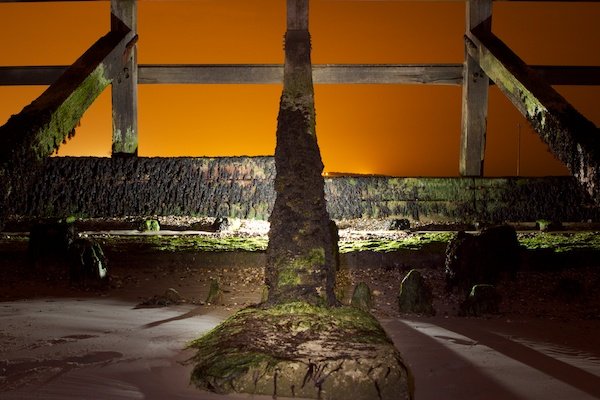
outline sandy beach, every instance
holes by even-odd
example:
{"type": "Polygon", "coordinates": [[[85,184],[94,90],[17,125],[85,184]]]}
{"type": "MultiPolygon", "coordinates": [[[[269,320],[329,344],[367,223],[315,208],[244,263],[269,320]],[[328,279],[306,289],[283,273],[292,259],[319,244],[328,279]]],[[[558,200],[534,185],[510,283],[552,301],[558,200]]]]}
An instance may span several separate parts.
{"type": "MultiPolygon", "coordinates": [[[[232,395],[225,396],[201,391],[189,384],[191,365],[185,363],[194,353],[186,348],[186,344],[214,327],[238,309],[259,302],[264,274],[259,266],[214,267],[198,266],[190,255],[171,256],[120,252],[110,260],[111,283],[107,290],[95,291],[72,287],[62,275],[28,273],[22,261],[25,244],[20,242],[20,249],[11,244],[12,253],[5,249],[0,272],[0,399],[267,399],[271,397],[232,395]],[[216,304],[206,304],[207,289],[214,278],[221,282],[224,297],[216,304]],[[181,303],[161,306],[152,300],[172,287],[181,295],[181,303]]],[[[407,271],[401,268],[364,268],[350,271],[350,285],[366,281],[376,294],[372,312],[377,317],[411,369],[415,379],[417,400],[513,399],[517,400],[542,399],[564,400],[600,398],[600,327],[598,294],[594,289],[600,280],[597,268],[579,267],[571,270],[548,272],[522,271],[516,281],[499,285],[503,298],[500,314],[483,317],[457,317],[456,297],[443,293],[443,272],[438,268],[425,268],[421,271],[433,286],[437,315],[433,317],[399,314],[396,297],[401,280],[407,271]],[[552,294],[557,281],[565,275],[589,285],[586,297],[570,301],[552,294]]]]}
{"type": "MultiPolygon", "coordinates": [[[[224,396],[200,391],[188,384],[191,366],[181,364],[194,353],[185,349],[186,343],[215,326],[233,311],[221,306],[178,305],[160,308],[136,308],[136,303],[107,298],[52,298],[5,302],[0,304],[0,317],[3,323],[0,329],[0,391],[2,399],[201,399],[248,398],[248,396],[224,396]]],[[[573,321],[494,318],[484,319],[449,317],[414,317],[410,318],[381,318],[381,322],[411,368],[416,381],[416,399],[587,399],[600,398],[600,324],[596,321],[573,321]]]]}

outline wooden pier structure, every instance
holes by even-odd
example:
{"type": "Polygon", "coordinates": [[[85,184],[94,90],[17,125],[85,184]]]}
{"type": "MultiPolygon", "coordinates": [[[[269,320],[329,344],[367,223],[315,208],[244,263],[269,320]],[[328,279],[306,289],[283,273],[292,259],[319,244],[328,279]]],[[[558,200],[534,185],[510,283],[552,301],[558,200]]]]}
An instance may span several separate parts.
{"type": "MultiPolygon", "coordinates": [[[[574,66],[528,65],[492,31],[492,0],[444,0],[465,2],[465,58],[463,64],[335,64],[313,65],[313,80],[315,84],[462,85],[462,121],[459,170],[462,177],[482,177],[484,172],[489,86],[496,85],[525,117],[556,157],[563,162],[595,203],[600,205],[600,135],[597,127],[573,108],[551,85],[600,85],[600,66],[574,66]]],[[[113,157],[136,157],[138,148],[137,89],[139,84],[266,84],[283,82],[283,64],[266,64],[138,65],[136,53],[137,33],[137,0],[111,0],[111,29],[70,66],[0,66],[0,85],[51,85],[40,97],[0,128],[0,183],[10,185],[7,179],[28,164],[48,157],[69,135],[87,108],[108,85],[112,85],[113,157]]],[[[50,0],[0,0],[0,2],[45,2],[50,0]]],[[[103,1],[99,0],[68,0],[73,1],[103,1]]]]}

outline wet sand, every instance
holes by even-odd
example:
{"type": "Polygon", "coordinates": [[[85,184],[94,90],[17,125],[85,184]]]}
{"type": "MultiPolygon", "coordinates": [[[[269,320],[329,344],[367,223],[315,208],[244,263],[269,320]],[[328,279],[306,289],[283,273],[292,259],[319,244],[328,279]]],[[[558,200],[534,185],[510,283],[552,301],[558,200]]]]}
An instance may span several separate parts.
{"type": "MultiPolygon", "coordinates": [[[[189,385],[191,365],[181,365],[194,353],[185,349],[186,343],[212,328],[232,312],[221,306],[178,305],[160,308],[136,308],[135,302],[108,298],[88,298],[51,298],[13,301],[0,303],[0,398],[7,399],[243,399],[250,396],[223,396],[200,391],[189,385]]],[[[495,318],[490,319],[447,317],[380,318],[381,322],[411,368],[416,381],[416,399],[587,399],[600,398],[600,325],[598,321],[577,321],[495,318]]]]}

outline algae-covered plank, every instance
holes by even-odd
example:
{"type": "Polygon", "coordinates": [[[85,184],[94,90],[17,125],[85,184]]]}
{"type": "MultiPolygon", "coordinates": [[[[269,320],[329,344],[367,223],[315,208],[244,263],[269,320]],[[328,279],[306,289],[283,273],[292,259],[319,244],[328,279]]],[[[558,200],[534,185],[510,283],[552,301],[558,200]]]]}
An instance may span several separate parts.
{"type": "Polygon", "coordinates": [[[533,70],[529,67],[505,44],[482,24],[467,34],[466,42],[469,54],[478,61],[484,71],[496,84],[499,88],[528,120],[555,156],[564,163],[597,204],[600,204],[600,135],[597,127],[583,116],[533,70]]]}

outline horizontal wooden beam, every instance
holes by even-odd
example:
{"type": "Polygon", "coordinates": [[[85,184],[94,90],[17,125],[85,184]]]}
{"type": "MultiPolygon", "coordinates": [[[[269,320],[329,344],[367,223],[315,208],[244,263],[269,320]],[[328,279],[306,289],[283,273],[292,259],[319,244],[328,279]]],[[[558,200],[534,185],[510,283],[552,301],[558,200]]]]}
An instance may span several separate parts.
{"type": "Polygon", "coordinates": [[[373,64],[371,65],[313,65],[313,74],[314,82],[320,84],[427,84],[450,85],[460,85],[462,82],[462,64],[415,64],[381,65],[373,64]]]}
{"type": "Polygon", "coordinates": [[[281,84],[283,81],[283,66],[274,64],[252,65],[241,64],[237,65],[177,65],[139,65],[139,74],[138,83],[143,84],[259,84],[281,84]]]}
{"type": "Polygon", "coordinates": [[[469,55],[476,60],[484,71],[515,106],[528,120],[555,156],[564,163],[597,204],[600,204],[600,132],[596,126],[582,115],[543,79],[541,75],[529,67],[503,42],[488,29],[484,23],[467,33],[466,42],[469,55]]]}
{"type": "MultiPolygon", "coordinates": [[[[491,0],[497,2],[566,2],[570,3],[575,2],[600,2],[600,0],[491,0]]],[[[464,2],[469,0],[386,0],[392,2],[434,2],[441,3],[464,2]]],[[[324,1],[337,2],[371,2],[377,0],[326,0],[324,1]]],[[[35,0],[28,0],[31,1],[37,1],[35,0]]],[[[43,0],[46,1],[52,1],[50,0],[43,0]]],[[[89,1],[85,0],[83,1],[89,1]]]]}
{"type": "MultiPolygon", "coordinates": [[[[343,65],[338,64],[313,65],[313,80],[319,84],[421,84],[462,85],[463,64],[403,64],[399,65],[379,64],[370,65],[360,64],[343,65]]],[[[202,65],[140,65],[138,83],[143,84],[281,84],[283,77],[283,66],[276,64],[243,64],[215,65],[206,64],[202,65]]],[[[50,85],[67,70],[67,66],[9,66],[0,68],[0,86],[21,85],[50,85]]],[[[542,74],[548,83],[555,85],[600,85],[600,66],[532,66],[531,68],[542,74]]]]}
{"type": "Polygon", "coordinates": [[[56,2],[79,2],[98,1],[111,1],[109,0],[0,0],[0,3],[35,3],[56,2]]]}
{"type": "MultiPolygon", "coordinates": [[[[364,65],[313,65],[313,79],[315,84],[404,84],[417,83],[440,84],[459,84],[462,80],[462,65],[457,64],[443,65],[364,65]]],[[[283,79],[283,65],[141,65],[139,83],[178,83],[239,84],[280,84],[283,79]]]]}
{"type": "Polygon", "coordinates": [[[34,85],[50,85],[56,81],[68,68],[67,66],[4,66],[0,68],[0,85],[5,86],[34,85]]]}
{"type": "MultiPolygon", "coordinates": [[[[109,0],[0,0],[0,3],[33,3],[56,2],[77,2],[100,1],[111,1],[109,0]]],[[[563,2],[567,3],[574,2],[573,0],[492,0],[495,2],[563,2]]],[[[434,2],[438,3],[459,2],[463,2],[467,0],[389,0],[387,1],[402,2],[434,2]]],[[[368,2],[374,0],[327,0],[325,1],[340,2],[368,2]]],[[[575,0],[575,2],[591,3],[600,2],[600,0],[575,0]]]]}

